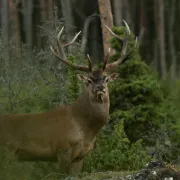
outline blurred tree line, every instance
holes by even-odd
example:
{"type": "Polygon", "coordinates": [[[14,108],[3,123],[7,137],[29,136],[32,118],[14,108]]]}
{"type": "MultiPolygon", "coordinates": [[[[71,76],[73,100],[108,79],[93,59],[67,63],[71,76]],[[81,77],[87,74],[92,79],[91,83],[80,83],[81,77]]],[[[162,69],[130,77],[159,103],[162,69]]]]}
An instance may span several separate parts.
{"type": "MultiPolygon", "coordinates": [[[[89,53],[94,61],[95,62],[102,61],[103,54],[102,35],[98,0],[27,0],[0,0],[0,27],[4,43],[8,49],[10,39],[16,48],[15,54],[17,55],[21,53],[20,48],[21,50],[22,43],[27,45],[28,52],[26,56],[31,56],[33,48],[35,47],[39,49],[47,47],[47,38],[42,36],[42,29],[44,28],[50,32],[51,32],[55,24],[55,15],[61,20],[65,27],[67,40],[70,40],[74,35],[74,34],[80,30],[83,32],[80,38],[82,42],[80,49],[84,54],[89,53]],[[56,7],[56,12],[54,11],[56,7]]],[[[138,38],[140,43],[140,49],[142,57],[159,72],[161,78],[165,80],[167,73],[170,73],[171,81],[179,77],[180,73],[179,54],[180,43],[178,33],[180,28],[179,23],[180,19],[179,16],[180,0],[175,0],[111,0],[112,10],[114,25],[117,26],[121,25],[122,19],[126,20],[132,30],[138,38]]],[[[8,56],[12,56],[12,52],[7,51],[8,56]]],[[[67,51],[71,51],[70,47],[67,51]]]]}

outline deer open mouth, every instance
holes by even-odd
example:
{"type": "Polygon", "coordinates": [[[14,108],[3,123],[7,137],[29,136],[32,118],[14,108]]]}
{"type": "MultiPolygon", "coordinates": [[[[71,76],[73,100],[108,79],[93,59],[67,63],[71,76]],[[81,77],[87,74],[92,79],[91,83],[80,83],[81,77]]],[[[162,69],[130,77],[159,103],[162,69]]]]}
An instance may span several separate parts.
{"type": "Polygon", "coordinates": [[[105,92],[105,91],[97,91],[97,92],[96,96],[97,94],[97,99],[101,101],[102,103],[103,99],[104,96],[105,92]]]}

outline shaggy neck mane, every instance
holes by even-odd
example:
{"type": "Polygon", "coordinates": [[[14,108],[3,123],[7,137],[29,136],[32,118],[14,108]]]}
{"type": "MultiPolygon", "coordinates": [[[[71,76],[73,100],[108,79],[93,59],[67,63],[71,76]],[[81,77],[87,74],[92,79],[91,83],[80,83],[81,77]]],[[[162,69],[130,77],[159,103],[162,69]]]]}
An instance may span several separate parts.
{"type": "Polygon", "coordinates": [[[109,113],[109,99],[108,90],[104,96],[103,102],[101,102],[97,101],[96,97],[92,98],[91,96],[90,98],[89,92],[87,88],[85,88],[77,100],[72,106],[73,107],[72,110],[74,115],[77,116],[81,117],[78,123],[82,126],[86,132],[92,131],[90,132],[93,133],[93,134],[98,132],[103,125],[107,122],[109,113]]]}

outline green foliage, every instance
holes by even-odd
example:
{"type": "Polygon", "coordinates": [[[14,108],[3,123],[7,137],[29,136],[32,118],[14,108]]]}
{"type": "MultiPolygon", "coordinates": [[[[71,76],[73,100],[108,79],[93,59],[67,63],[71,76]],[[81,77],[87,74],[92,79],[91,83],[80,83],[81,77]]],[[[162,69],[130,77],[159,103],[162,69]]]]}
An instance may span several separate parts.
{"type": "MultiPolygon", "coordinates": [[[[165,90],[166,91],[162,91],[162,87],[160,82],[158,82],[156,77],[151,69],[142,61],[136,48],[131,51],[132,49],[134,45],[133,35],[132,34],[129,40],[128,50],[132,52],[129,55],[127,59],[117,70],[121,77],[111,86],[111,119],[115,125],[119,120],[124,120],[124,129],[127,136],[131,143],[142,139],[143,143],[150,153],[154,154],[154,157],[160,159],[168,161],[172,161],[177,159],[180,154],[179,146],[180,142],[180,129],[179,122],[178,118],[180,117],[179,108],[178,99],[180,90],[175,87],[175,91],[173,91],[168,96],[167,93],[171,89],[166,83],[165,90]]],[[[111,40],[112,45],[118,53],[111,58],[115,61],[120,55],[119,48],[121,48],[120,44],[117,40],[113,39],[111,40]]],[[[122,34],[122,28],[114,28],[114,32],[118,34],[122,34]]]]}
{"type": "Polygon", "coordinates": [[[160,153],[161,151],[161,156],[168,161],[172,161],[179,162],[180,160],[180,107],[180,82],[178,79],[172,87],[170,83],[164,82],[162,84],[162,89],[166,97],[162,105],[162,111],[164,112],[166,120],[162,126],[161,125],[161,130],[166,138],[166,143],[163,151],[159,148],[160,153]],[[168,92],[167,90],[168,88],[168,92]]]}
{"type": "Polygon", "coordinates": [[[10,83],[6,81],[1,84],[2,87],[0,93],[1,99],[0,106],[0,110],[1,114],[4,113],[24,113],[41,112],[47,109],[49,109],[56,106],[61,102],[60,100],[62,97],[60,88],[55,78],[52,74],[47,72],[48,77],[48,81],[46,81],[42,80],[40,76],[36,73],[28,79],[20,79],[20,81],[16,81],[16,83],[13,79],[10,83]]]}
{"type": "Polygon", "coordinates": [[[140,140],[135,143],[131,144],[124,131],[124,125],[123,121],[119,121],[114,127],[114,128],[113,132],[109,133],[109,129],[108,127],[104,128],[97,140],[96,147],[88,156],[85,160],[85,164],[84,169],[86,171],[92,171],[113,170],[117,170],[115,171],[124,170],[135,170],[139,169],[146,163],[150,160],[150,158],[147,154],[142,145],[142,141],[140,140]]]}
{"type": "MultiPolygon", "coordinates": [[[[159,110],[161,104],[163,100],[163,94],[161,90],[160,85],[157,81],[153,76],[152,73],[148,67],[141,59],[138,52],[137,48],[135,48],[135,42],[132,33],[129,39],[129,43],[127,48],[127,52],[131,51],[124,63],[118,67],[117,71],[120,75],[120,77],[111,87],[111,115],[112,121],[124,120],[124,129],[126,134],[128,138],[131,142],[135,142],[143,138],[144,143],[150,143],[150,139],[149,137],[154,130],[158,128],[160,124],[163,120],[163,116],[161,114],[159,110]]],[[[120,55],[121,44],[116,38],[111,40],[112,47],[116,49],[117,53],[111,59],[116,60],[120,55]]],[[[123,34],[123,28],[114,28],[114,32],[119,35],[123,34]]]]}
{"type": "MultiPolygon", "coordinates": [[[[68,93],[67,95],[70,101],[75,101],[77,98],[79,94],[79,90],[80,88],[76,74],[76,73],[73,68],[68,67],[68,86],[67,84],[68,93]]],[[[74,63],[75,61],[74,57],[72,55],[69,59],[70,60],[74,63]]]]}

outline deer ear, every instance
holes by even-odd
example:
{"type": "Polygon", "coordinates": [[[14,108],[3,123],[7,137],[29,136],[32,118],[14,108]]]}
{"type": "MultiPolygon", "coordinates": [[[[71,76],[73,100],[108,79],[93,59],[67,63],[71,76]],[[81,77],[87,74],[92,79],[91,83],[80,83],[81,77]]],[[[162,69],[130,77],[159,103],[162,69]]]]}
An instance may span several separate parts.
{"type": "Polygon", "coordinates": [[[108,76],[106,81],[109,82],[111,82],[115,80],[119,77],[119,74],[117,73],[113,73],[108,76]]]}
{"type": "Polygon", "coordinates": [[[88,78],[86,75],[82,74],[77,74],[77,78],[81,81],[86,82],[88,78]]]}

